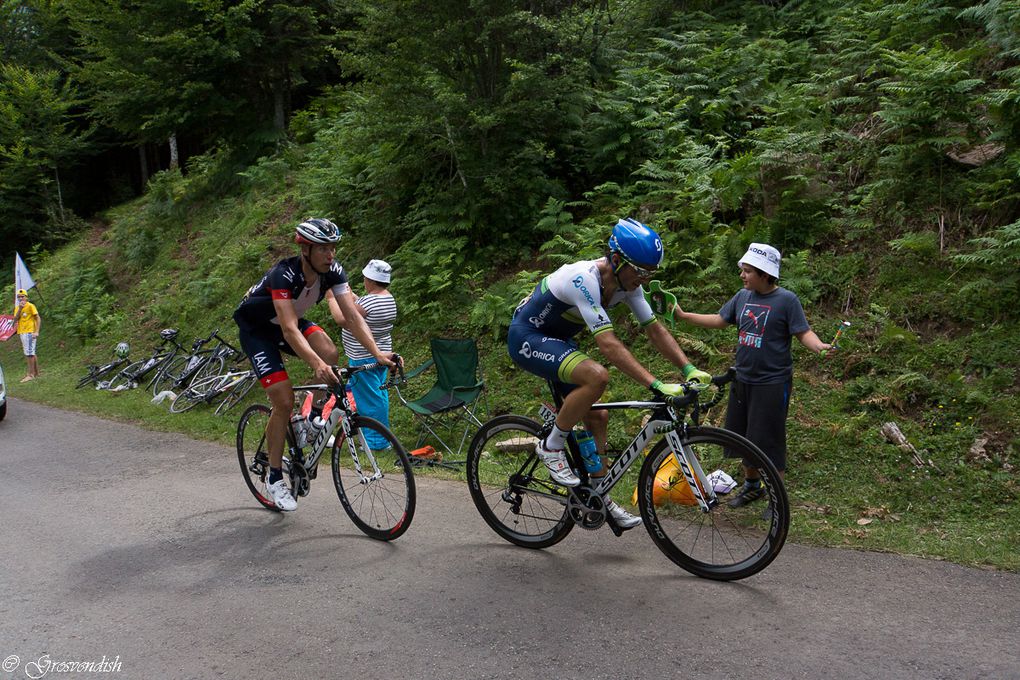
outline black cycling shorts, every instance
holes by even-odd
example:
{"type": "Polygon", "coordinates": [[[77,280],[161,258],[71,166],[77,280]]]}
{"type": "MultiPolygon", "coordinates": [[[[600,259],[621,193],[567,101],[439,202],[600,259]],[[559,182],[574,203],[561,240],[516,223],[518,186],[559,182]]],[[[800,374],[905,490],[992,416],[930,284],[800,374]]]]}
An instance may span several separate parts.
{"type": "MultiPolygon", "coordinates": [[[[238,323],[240,344],[251,363],[256,376],[264,388],[290,378],[284,367],[282,352],[295,356],[297,355],[285,340],[281,329],[278,325],[270,324],[257,328],[253,328],[243,323],[238,323]]],[[[298,319],[298,328],[306,338],[316,332],[325,332],[318,325],[305,319],[298,319]]]]}

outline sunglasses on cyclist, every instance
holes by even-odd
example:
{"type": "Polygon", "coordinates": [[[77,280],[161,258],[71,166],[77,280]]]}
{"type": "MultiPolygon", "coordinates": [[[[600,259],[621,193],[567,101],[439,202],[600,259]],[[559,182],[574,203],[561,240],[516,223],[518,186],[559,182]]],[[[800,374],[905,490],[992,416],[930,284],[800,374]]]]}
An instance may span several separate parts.
{"type": "Polygon", "coordinates": [[[635,264],[632,262],[621,256],[621,259],[624,264],[631,266],[639,278],[648,279],[656,275],[658,269],[648,269],[635,264]]]}

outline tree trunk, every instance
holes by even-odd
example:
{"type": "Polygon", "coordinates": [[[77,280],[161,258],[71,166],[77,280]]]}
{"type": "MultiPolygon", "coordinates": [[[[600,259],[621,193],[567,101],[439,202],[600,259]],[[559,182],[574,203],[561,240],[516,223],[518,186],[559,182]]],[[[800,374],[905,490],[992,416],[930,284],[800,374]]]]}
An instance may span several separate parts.
{"type": "Polygon", "coordinates": [[[279,80],[273,80],[272,89],[274,104],[274,130],[282,136],[286,131],[286,109],[285,102],[286,88],[283,82],[279,80]]]}
{"type": "Polygon", "coordinates": [[[59,175],[59,168],[54,168],[58,198],[58,204],[60,213],[61,223],[62,225],[66,225],[66,221],[62,195],[61,183],[59,175]]]}
{"type": "Polygon", "coordinates": [[[170,159],[169,169],[173,170],[179,167],[179,158],[177,140],[176,134],[174,133],[169,137],[170,159]]]}
{"type": "Polygon", "coordinates": [[[149,173],[146,150],[146,145],[143,143],[138,147],[139,155],[141,179],[141,192],[144,193],[149,177],[149,173]]]}

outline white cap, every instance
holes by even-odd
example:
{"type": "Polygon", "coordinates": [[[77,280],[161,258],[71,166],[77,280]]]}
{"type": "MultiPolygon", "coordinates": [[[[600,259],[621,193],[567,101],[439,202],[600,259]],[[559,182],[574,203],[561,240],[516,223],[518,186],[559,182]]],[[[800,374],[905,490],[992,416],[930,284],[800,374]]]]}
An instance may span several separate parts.
{"type": "Polygon", "coordinates": [[[363,276],[371,280],[382,283],[390,283],[392,270],[390,265],[386,262],[381,260],[372,259],[365,267],[362,271],[363,276]]]}
{"type": "Polygon", "coordinates": [[[738,261],[738,265],[748,264],[778,279],[780,274],[780,269],[781,255],[779,251],[770,245],[759,243],[751,243],[743,257],[738,261]]]}

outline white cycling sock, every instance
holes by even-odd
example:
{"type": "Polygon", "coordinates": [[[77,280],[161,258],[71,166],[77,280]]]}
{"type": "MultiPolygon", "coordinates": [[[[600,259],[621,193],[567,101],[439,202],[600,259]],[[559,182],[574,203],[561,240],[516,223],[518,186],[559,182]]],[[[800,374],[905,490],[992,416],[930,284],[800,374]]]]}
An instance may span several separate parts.
{"type": "Polygon", "coordinates": [[[546,450],[557,451],[565,448],[565,440],[569,432],[561,429],[555,424],[546,439],[545,446],[546,450]]]}

